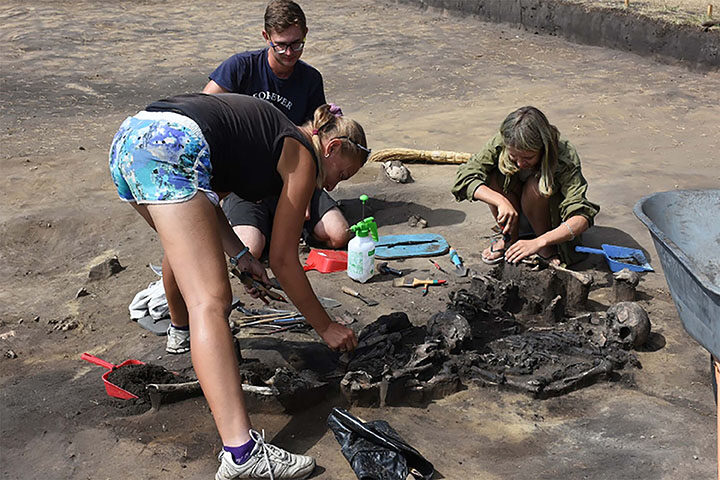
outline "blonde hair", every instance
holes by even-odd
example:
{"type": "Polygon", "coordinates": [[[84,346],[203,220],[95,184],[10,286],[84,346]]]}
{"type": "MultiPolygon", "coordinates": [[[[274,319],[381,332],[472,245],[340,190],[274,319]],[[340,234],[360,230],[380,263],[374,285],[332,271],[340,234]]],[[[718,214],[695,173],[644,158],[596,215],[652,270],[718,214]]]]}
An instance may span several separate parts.
{"type": "Polygon", "coordinates": [[[323,150],[323,141],[326,143],[334,139],[341,139],[341,153],[348,156],[362,167],[369,156],[369,150],[362,150],[367,148],[367,142],[364,130],[358,122],[343,116],[339,113],[332,113],[331,108],[336,112],[340,111],[338,107],[325,104],[317,108],[314,113],[313,119],[306,122],[305,127],[309,127],[313,131],[312,143],[317,159],[317,177],[316,181],[318,188],[322,188],[324,183],[323,150]]]}
{"type": "Polygon", "coordinates": [[[538,152],[540,156],[540,168],[539,191],[544,197],[550,197],[554,192],[554,173],[558,163],[558,147],[559,131],[555,126],[551,125],[545,115],[538,108],[527,106],[518,109],[509,114],[501,124],[500,129],[504,144],[499,161],[500,172],[508,176],[515,174],[520,169],[510,160],[506,147],[510,146],[519,150],[538,152]]]}

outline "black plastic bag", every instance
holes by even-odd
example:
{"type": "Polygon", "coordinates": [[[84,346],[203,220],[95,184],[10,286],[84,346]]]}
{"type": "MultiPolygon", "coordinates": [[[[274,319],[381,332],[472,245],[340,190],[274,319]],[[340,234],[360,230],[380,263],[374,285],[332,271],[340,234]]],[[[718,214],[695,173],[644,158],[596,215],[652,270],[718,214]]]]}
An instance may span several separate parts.
{"type": "Polygon", "coordinates": [[[328,418],[328,424],[336,439],[341,446],[341,450],[359,480],[404,480],[410,475],[417,479],[430,480],[434,472],[434,467],[415,449],[406,443],[387,422],[380,420],[365,423],[343,409],[334,408],[328,418]]]}

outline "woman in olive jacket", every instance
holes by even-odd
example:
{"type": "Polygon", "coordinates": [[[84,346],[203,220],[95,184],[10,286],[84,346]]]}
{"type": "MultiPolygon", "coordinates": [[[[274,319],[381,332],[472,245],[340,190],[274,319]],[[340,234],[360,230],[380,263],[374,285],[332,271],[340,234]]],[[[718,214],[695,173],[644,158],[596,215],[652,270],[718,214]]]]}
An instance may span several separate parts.
{"type": "Polygon", "coordinates": [[[482,261],[491,264],[505,260],[515,263],[536,253],[554,263],[573,264],[583,257],[574,251],[580,235],[591,226],[600,206],[587,200],[586,195],[588,184],[582,174],[578,154],[570,142],[561,138],[558,129],[549,123],[545,115],[535,107],[527,106],[510,113],[502,123],[499,132],[491,138],[480,152],[472,156],[468,162],[459,167],[452,192],[457,200],[482,201],[488,204],[501,232],[482,253],[482,261]],[[521,213],[528,219],[535,238],[518,240],[521,213]]]}

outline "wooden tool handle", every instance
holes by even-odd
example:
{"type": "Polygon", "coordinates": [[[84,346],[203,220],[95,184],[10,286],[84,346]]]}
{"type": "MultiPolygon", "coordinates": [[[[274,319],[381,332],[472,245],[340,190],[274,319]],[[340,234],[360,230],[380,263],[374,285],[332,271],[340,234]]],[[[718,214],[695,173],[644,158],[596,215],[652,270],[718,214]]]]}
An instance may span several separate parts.
{"type": "Polygon", "coordinates": [[[346,286],[343,286],[341,289],[343,292],[349,295],[354,297],[358,297],[360,293],[346,286]]]}
{"type": "Polygon", "coordinates": [[[412,285],[413,287],[423,285],[421,286],[434,285],[441,285],[447,283],[447,280],[441,279],[443,280],[431,279],[420,279],[414,278],[413,281],[412,285]]]}

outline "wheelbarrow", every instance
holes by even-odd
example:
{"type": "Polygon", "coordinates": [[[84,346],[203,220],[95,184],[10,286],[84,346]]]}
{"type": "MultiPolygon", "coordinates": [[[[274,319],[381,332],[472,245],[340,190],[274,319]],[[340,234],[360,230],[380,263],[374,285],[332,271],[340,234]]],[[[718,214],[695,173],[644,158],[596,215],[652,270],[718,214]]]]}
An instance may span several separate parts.
{"type": "Polygon", "coordinates": [[[656,193],[643,198],[635,205],[634,214],[649,228],[673,299],[684,327],[693,338],[717,358],[720,358],[720,224],[716,213],[720,211],[720,189],[710,190],[679,190],[656,193]]]}
{"type": "MultiPolygon", "coordinates": [[[[670,292],[684,327],[691,336],[712,354],[715,385],[720,377],[720,321],[720,224],[717,214],[720,210],[720,189],[702,190],[679,190],[655,193],[642,198],[634,207],[634,213],[649,229],[659,257],[670,292]]],[[[717,413],[718,449],[718,477],[720,480],[720,409],[717,413]]],[[[715,386],[716,404],[720,408],[720,397],[715,386]]]]}
{"type": "Polygon", "coordinates": [[[142,365],[144,362],[132,359],[127,360],[118,365],[113,364],[87,353],[82,353],[81,359],[102,367],[106,368],[108,371],[103,374],[102,378],[108,395],[113,397],[125,400],[139,398],[138,396],[114,384],[108,380],[108,376],[114,369],[130,365],[142,365]]]}

